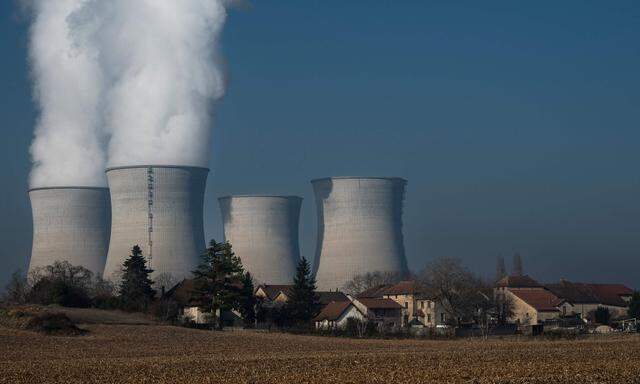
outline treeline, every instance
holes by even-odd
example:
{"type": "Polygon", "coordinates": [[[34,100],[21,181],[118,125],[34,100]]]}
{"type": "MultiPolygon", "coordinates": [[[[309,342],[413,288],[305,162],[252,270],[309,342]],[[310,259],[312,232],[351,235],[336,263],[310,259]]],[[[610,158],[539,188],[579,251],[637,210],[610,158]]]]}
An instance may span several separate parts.
{"type": "Polygon", "coordinates": [[[280,327],[308,326],[320,310],[315,284],[309,264],[303,257],[298,266],[290,299],[283,307],[271,308],[254,296],[255,288],[251,274],[245,271],[240,258],[235,255],[230,242],[221,243],[211,240],[190,280],[189,288],[185,290],[183,297],[170,294],[173,289],[179,288],[187,281],[178,282],[174,288],[165,293],[166,284],[172,280],[166,276],[158,276],[163,282],[154,282],[151,277],[153,270],[149,267],[140,247],[135,245],[122,267],[116,283],[103,279],[84,267],[73,265],[65,261],[32,270],[26,277],[15,271],[6,289],[3,301],[14,304],[58,305],[68,307],[110,309],[148,313],[163,321],[179,322],[184,307],[196,308],[210,318],[209,327],[220,329],[224,326],[224,315],[232,312],[239,313],[245,327],[253,327],[258,323],[273,323],[280,327]]]}

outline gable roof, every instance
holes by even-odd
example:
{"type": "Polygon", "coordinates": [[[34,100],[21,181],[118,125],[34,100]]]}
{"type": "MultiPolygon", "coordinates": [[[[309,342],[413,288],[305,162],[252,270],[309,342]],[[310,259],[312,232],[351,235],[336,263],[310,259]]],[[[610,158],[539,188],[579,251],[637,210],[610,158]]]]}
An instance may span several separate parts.
{"type": "Polygon", "coordinates": [[[576,283],[565,280],[561,280],[558,284],[548,284],[544,286],[557,296],[566,300],[567,302],[575,304],[579,303],[584,304],[600,304],[612,306],[627,307],[627,302],[621,297],[633,294],[633,290],[621,284],[603,284],[581,283],[576,283]]]}
{"type": "Polygon", "coordinates": [[[549,291],[543,288],[510,288],[509,291],[536,310],[542,312],[554,312],[559,311],[558,307],[563,301],[549,291]]]}
{"type": "Polygon", "coordinates": [[[357,300],[363,305],[369,309],[402,309],[403,307],[398,303],[393,300],[389,299],[379,298],[358,298],[357,300]]]}
{"type": "Polygon", "coordinates": [[[532,287],[542,287],[539,283],[528,275],[517,276],[506,276],[501,279],[496,283],[497,287],[519,288],[532,287]]]}
{"type": "Polygon", "coordinates": [[[344,293],[337,291],[317,291],[316,293],[318,297],[320,304],[326,305],[332,302],[346,302],[350,301],[348,297],[344,293]]]}
{"type": "Polygon", "coordinates": [[[293,285],[274,285],[264,284],[259,286],[256,290],[261,289],[266,293],[268,300],[275,300],[276,298],[281,292],[288,296],[291,292],[293,285]]]}
{"type": "Polygon", "coordinates": [[[318,315],[314,319],[314,321],[322,321],[326,320],[331,321],[335,321],[339,319],[351,306],[356,307],[349,301],[334,301],[326,305],[318,315]]]}
{"type": "Polygon", "coordinates": [[[593,291],[585,284],[575,283],[566,280],[562,280],[556,284],[548,284],[544,286],[555,295],[573,304],[596,304],[600,301],[593,291]]]}

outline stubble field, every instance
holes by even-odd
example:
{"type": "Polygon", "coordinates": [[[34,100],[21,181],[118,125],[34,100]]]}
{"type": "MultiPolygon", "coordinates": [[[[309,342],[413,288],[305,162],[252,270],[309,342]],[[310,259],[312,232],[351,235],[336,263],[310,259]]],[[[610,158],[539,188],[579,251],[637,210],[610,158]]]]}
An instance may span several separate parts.
{"type": "Polygon", "coordinates": [[[430,341],[424,340],[358,340],[239,331],[235,332],[213,332],[158,325],[118,325],[90,324],[82,326],[90,332],[84,336],[58,337],[0,327],[0,383],[303,383],[629,383],[640,384],[640,335],[589,338],[575,341],[544,341],[527,339],[430,341]]]}

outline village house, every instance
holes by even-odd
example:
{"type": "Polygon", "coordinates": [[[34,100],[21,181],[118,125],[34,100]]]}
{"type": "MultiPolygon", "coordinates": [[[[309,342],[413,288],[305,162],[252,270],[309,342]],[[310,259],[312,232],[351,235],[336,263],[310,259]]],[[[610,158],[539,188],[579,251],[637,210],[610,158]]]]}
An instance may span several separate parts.
{"type": "Polygon", "coordinates": [[[526,275],[520,276],[506,276],[497,282],[494,294],[500,296],[502,300],[506,299],[513,303],[513,314],[510,318],[509,321],[525,325],[533,325],[542,323],[545,321],[560,317],[560,311],[559,307],[563,301],[545,288],[534,279],[526,275]]]}
{"type": "Polygon", "coordinates": [[[599,307],[604,307],[608,309],[613,317],[618,317],[625,316],[633,291],[629,288],[621,284],[599,284],[579,283],[571,282],[566,280],[562,280],[556,284],[545,284],[546,289],[565,301],[560,305],[560,310],[563,316],[575,315],[585,319],[594,311],[599,307]]]}
{"type": "Polygon", "coordinates": [[[404,308],[403,317],[403,325],[434,327],[441,324],[446,324],[447,318],[445,310],[433,297],[428,294],[426,289],[418,282],[414,280],[406,280],[375,291],[384,298],[394,300],[404,308]]]}
{"type": "MultiPolygon", "coordinates": [[[[291,295],[293,285],[272,285],[262,284],[256,289],[254,295],[268,305],[282,305],[288,301],[291,295]]],[[[332,302],[340,302],[349,301],[348,297],[344,293],[337,291],[317,291],[318,300],[321,306],[323,307],[332,302]]]]}
{"type": "Polygon", "coordinates": [[[391,299],[379,298],[353,298],[352,303],[363,313],[364,313],[368,321],[374,322],[378,328],[395,328],[402,327],[406,325],[403,321],[403,314],[404,308],[399,304],[391,299]]]}
{"type": "Polygon", "coordinates": [[[347,300],[347,301],[330,302],[324,307],[319,315],[314,318],[314,322],[316,329],[329,330],[341,330],[345,329],[349,318],[354,318],[360,321],[366,321],[366,317],[364,313],[355,306],[351,301],[347,300]]]}

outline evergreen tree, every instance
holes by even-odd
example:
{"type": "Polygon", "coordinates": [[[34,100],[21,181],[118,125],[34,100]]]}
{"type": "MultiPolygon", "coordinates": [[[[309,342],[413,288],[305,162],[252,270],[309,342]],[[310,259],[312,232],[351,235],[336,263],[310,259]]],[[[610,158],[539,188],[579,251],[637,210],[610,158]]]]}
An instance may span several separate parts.
{"type": "Polygon", "coordinates": [[[628,314],[630,317],[640,319],[640,292],[636,291],[633,294],[629,304],[628,310],[628,314]]]}
{"type": "Polygon", "coordinates": [[[519,253],[514,254],[513,263],[513,275],[516,276],[523,276],[523,268],[522,259],[519,253]]]}
{"type": "Polygon", "coordinates": [[[123,263],[123,270],[122,279],[119,286],[119,297],[122,308],[131,311],[146,311],[155,296],[155,291],[152,287],[154,282],[148,276],[154,271],[148,268],[140,247],[137,245],[132,248],[131,256],[123,263]]]}
{"type": "Polygon", "coordinates": [[[291,294],[285,308],[288,318],[292,323],[300,325],[308,325],[313,318],[319,313],[320,307],[319,299],[316,293],[315,279],[311,276],[311,269],[307,260],[303,257],[298,264],[291,294]]]}
{"type": "Polygon", "coordinates": [[[246,272],[243,276],[242,283],[241,298],[241,302],[240,311],[246,328],[247,327],[252,327],[255,325],[256,317],[256,298],[254,294],[254,288],[253,279],[250,273],[246,272]]]}
{"type": "Polygon", "coordinates": [[[201,257],[201,261],[194,273],[194,286],[193,299],[199,303],[200,310],[212,314],[212,320],[217,320],[217,327],[221,330],[223,326],[222,313],[233,309],[239,309],[241,300],[241,293],[243,286],[243,267],[239,258],[233,253],[231,243],[218,243],[211,239],[210,245],[201,257]]]}

